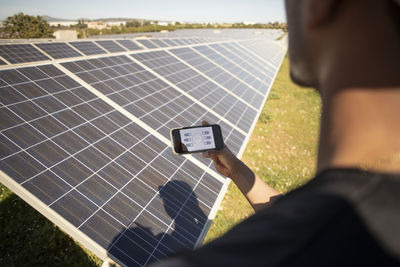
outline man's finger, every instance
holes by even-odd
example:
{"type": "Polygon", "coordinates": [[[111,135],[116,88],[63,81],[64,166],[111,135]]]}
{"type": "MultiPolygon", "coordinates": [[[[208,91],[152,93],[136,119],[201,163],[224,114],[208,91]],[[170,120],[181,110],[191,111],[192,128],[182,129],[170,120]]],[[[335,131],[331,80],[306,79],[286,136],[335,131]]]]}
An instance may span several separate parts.
{"type": "Polygon", "coordinates": [[[207,121],[203,120],[202,122],[202,126],[208,126],[209,124],[207,121]]]}

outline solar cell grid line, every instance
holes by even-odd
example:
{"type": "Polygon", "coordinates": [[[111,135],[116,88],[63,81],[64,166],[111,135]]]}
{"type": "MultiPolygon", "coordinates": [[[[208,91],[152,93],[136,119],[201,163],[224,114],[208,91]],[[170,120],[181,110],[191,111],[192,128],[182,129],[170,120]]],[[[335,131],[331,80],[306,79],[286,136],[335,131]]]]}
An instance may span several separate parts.
{"type": "Polygon", "coordinates": [[[136,41],[143,45],[145,47],[149,49],[159,48],[159,46],[157,45],[149,39],[136,39],[136,41]]]}
{"type": "Polygon", "coordinates": [[[2,57],[10,63],[12,64],[16,64],[20,63],[40,61],[50,60],[50,59],[33,46],[30,44],[7,44],[5,45],[0,45],[0,56],[2,57]]]}
{"type": "Polygon", "coordinates": [[[278,66],[280,62],[280,56],[278,56],[286,51],[283,48],[278,45],[274,43],[267,42],[263,42],[259,41],[260,42],[254,42],[254,44],[244,43],[239,43],[244,46],[255,54],[262,58],[268,59],[274,66],[278,66]],[[270,47],[270,49],[265,49],[266,46],[270,47]]]}
{"type": "Polygon", "coordinates": [[[179,42],[183,44],[184,45],[190,45],[191,44],[190,40],[185,38],[180,38],[182,39],[176,39],[180,41],[179,42]]]}
{"type": "MultiPolygon", "coordinates": [[[[140,106],[130,105],[129,106],[125,108],[134,115],[139,116],[142,114],[150,113],[151,109],[151,105],[148,103],[143,99],[142,98],[140,102],[140,106]],[[136,114],[141,111],[141,114],[136,114]]],[[[110,96],[108,97],[117,103],[121,106],[127,105],[127,103],[129,104],[130,99],[124,99],[125,95],[119,98],[114,98],[116,97],[108,95],[110,96]],[[123,101],[125,102],[120,102],[123,101]]],[[[144,121],[154,128],[155,128],[158,122],[159,125],[159,120],[154,118],[149,114],[142,120],[144,121]]],[[[172,127],[176,127],[176,124],[172,124],[166,130],[164,126],[164,128],[160,130],[158,129],[160,133],[164,133],[164,137],[166,141],[166,143],[169,143],[169,131],[172,127]],[[161,131],[164,130],[166,131],[161,131]]],[[[76,66],[71,65],[68,63],[64,63],[64,66],[76,73],[80,71],[76,68],[76,66]]],[[[85,61],[86,63],[85,65],[87,69],[93,69],[94,65],[87,63],[92,61],[93,63],[94,59],[90,59],[92,60],[85,61]]],[[[111,61],[110,58],[125,58],[124,62],[125,60],[126,62],[126,58],[122,56],[117,57],[103,58],[103,60],[111,61]]],[[[162,118],[162,114],[159,111],[156,116],[158,118],[160,115],[162,118]]],[[[182,119],[180,121],[182,124],[180,126],[188,125],[186,123],[182,122],[182,119]]],[[[153,96],[149,96],[153,98],[152,102],[156,100],[153,96]]],[[[168,97],[172,97],[171,96],[169,91],[168,97]]],[[[157,101],[153,103],[159,103],[161,102],[157,101]]],[[[150,89],[148,85],[146,89],[150,89]]],[[[175,104],[174,108],[178,107],[175,104]]],[[[170,122],[173,123],[177,123],[174,121],[170,122]]],[[[116,87],[114,83],[114,87],[116,88],[119,86],[116,87]]],[[[82,61],[79,61],[75,63],[78,63],[82,61]]],[[[99,86],[98,82],[96,86],[99,86]]],[[[98,89],[101,91],[102,89],[103,88],[98,89]]],[[[126,90],[123,87],[122,89],[126,90]]],[[[160,90],[159,88],[156,90],[160,90]]],[[[107,92],[104,93],[107,94],[107,92]]],[[[164,118],[165,120],[165,115],[164,118]]],[[[231,131],[226,131],[229,132],[231,131]]]]}
{"type": "Polygon", "coordinates": [[[242,100],[232,95],[217,85],[189,67],[176,58],[164,51],[135,54],[130,55],[175,85],[183,91],[187,93],[224,118],[243,131],[246,132],[246,125],[243,123],[239,124],[240,120],[240,114],[244,113],[251,114],[255,112],[253,109],[245,105],[242,100]],[[234,105],[236,112],[230,112],[234,105]],[[164,63],[168,63],[167,67],[164,63]]]}
{"type": "Polygon", "coordinates": [[[206,46],[196,46],[192,48],[204,56],[205,56],[210,60],[216,63],[231,73],[252,86],[254,88],[261,93],[265,90],[264,88],[269,86],[265,82],[261,80],[253,74],[232,60],[226,57],[222,54],[214,50],[208,45],[206,46]]]}
{"type": "Polygon", "coordinates": [[[173,46],[177,46],[178,44],[173,41],[173,39],[161,39],[170,46],[173,47],[173,46]]]}
{"type": "Polygon", "coordinates": [[[260,99],[264,96],[255,89],[244,83],[235,77],[200,54],[196,52],[190,48],[179,48],[177,49],[169,50],[170,52],[184,60],[195,68],[209,77],[221,85],[229,90],[237,96],[240,97],[255,108],[260,108],[261,103],[260,99]]]}
{"type": "Polygon", "coordinates": [[[269,62],[265,62],[265,60],[260,60],[259,58],[255,56],[251,53],[246,53],[244,52],[248,50],[239,49],[240,47],[238,44],[234,43],[226,43],[221,45],[224,46],[229,49],[234,53],[239,56],[250,64],[263,72],[266,76],[271,77],[273,76],[273,73],[275,69],[274,65],[269,62]]]}
{"type": "Polygon", "coordinates": [[[285,53],[285,49],[281,47],[274,42],[264,42],[260,40],[259,41],[250,43],[251,42],[240,42],[239,44],[250,50],[252,52],[257,55],[262,59],[271,61],[274,66],[276,67],[280,62],[280,55],[284,53],[285,53]],[[270,49],[266,49],[267,46],[270,49]]]}
{"type": "Polygon", "coordinates": [[[144,49],[138,45],[131,40],[116,40],[116,42],[117,42],[130,51],[140,50],[144,49]]]}
{"type": "Polygon", "coordinates": [[[162,39],[151,39],[151,41],[157,45],[159,47],[169,47],[169,44],[165,43],[162,39]]]}
{"type": "MultiPolygon", "coordinates": [[[[192,123],[200,123],[199,118],[195,118],[189,113],[180,115],[181,110],[184,111],[184,108],[179,106],[191,107],[196,104],[160,80],[156,78],[139,66],[135,66],[135,70],[131,70],[130,75],[142,77],[141,79],[137,78],[135,86],[125,86],[118,83],[118,79],[125,75],[116,73],[112,78],[115,82],[114,84],[110,79],[104,81],[114,89],[113,91],[108,85],[106,90],[102,81],[92,81],[85,76],[82,79],[137,117],[162,134],[165,138],[169,139],[169,129],[179,126],[195,125],[192,123]],[[177,121],[181,124],[176,125],[177,121]]],[[[64,66],[78,76],[84,71],[77,68],[78,62],[71,63],[63,63],[64,66]]],[[[87,64],[85,65],[88,70],[92,70],[94,66],[89,63],[95,60],[86,60],[87,64]]],[[[133,62],[119,65],[119,67],[125,67],[135,65],[133,62]]],[[[110,63],[113,59],[121,57],[111,57],[107,59],[110,63]]],[[[97,69],[100,71],[108,71],[103,67],[97,69]]],[[[210,161],[208,160],[205,165],[209,165],[210,161]]],[[[206,110],[201,114],[207,114],[206,110]]],[[[116,63],[108,65],[115,65],[116,63]]]]}
{"type": "MultiPolygon", "coordinates": [[[[75,185],[72,189],[68,188],[66,188],[71,190],[69,191],[75,193],[73,194],[78,194],[72,199],[75,199],[85,197],[82,199],[86,198],[88,202],[86,204],[94,208],[99,205],[96,203],[96,199],[92,199],[93,197],[87,191],[85,195],[84,195],[79,191],[83,191],[82,190],[80,186],[84,184],[87,181],[96,175],[98,176],[103,175],[105,175],[99,172],[104,170],[102,169],[106,167],[109,165],[104,165],[104,166],[96,171],[91,169],[92,173],[93,174],[79,184],[75,185]],[[89,194],[89,198],[88,196],[87,194],[89,194]]],[[[117,122],[118,124],[119,125],[115,124],[114,131],[113,133],[111,129],[107,130],[111,132],[104,133],[106,132],[102,131],[104,130],[104,126],[101,128],[97,128],[98,131],[103,132],[104,135],[105,133],[105,137],[100,138],[98,141],[90,141],[93,143],[86,142],[89,146],[90,147],[95,147],[92,149],[98,149],[95,146],[105,138],[107,138],[117,131],[123,130],[125,128],[123,127],[128,127],[132,125],[134,123],[129,123],[129,119],[127,123],[126,119],[125,117],[125,122],[121,121],[122,118],[119,118],[119,120],[109,120],[108,124],[112,124],[113,122],[117,122]],[[118,129],[118,126],[120,126],[120,129],[118,129]]],[[[54,179],[54,177],[60,177],[60,164],[64,161],[60,161],[53,166],[47,166],[47,163],[45,167],[48,167],[49,171],[54,179]],[[54,169],[54,168],[58,168],[59,169],[54,169]]],[[[164,145],[164,150],[159,150],[159,149],[153,153],[156,153],[157,151],[161,151],[160,152],[161,155],[156,158],[153,159],[155,162],[158,158],[163,157],[168,157],[172,160],[168,163],[173,165],[173,162],[177,162],[177,158],[172,158],[170,154],[165,154],[166,151],[169,151],[168,147],[164,145]]],[[[157,149],[157,146],[154,147],[155,143],[157,144],[157,142],[155,142],[154,138],[150,141],[146,141],[148,137],[148,135],[142,138],[147,138],[143,141],[149,146],[155,148],[153,149],[157,149]]],[[[131,160],[135,152],[131,150],[130,151],[130,147],[124,147],[125,149],[125,153],[121,154],[121,156],[125,155],[127,153],[128,149],[131,156],[130,158],[131,160]]],[[[114,119],[116,119],[115,115],[115,111],[111,109],[108,113],[105,113],[101,114],[100,112],[100,117],[108,116],[106,115],[112,113],[114,114],[114,119]]],[[[52,206],[64,199],[65,196],[61,196],[50,204],[52,206]]],[[[67,164],[64,169],[66,169],[67,170],[63,172],[64,176],[65,174],[70,172],[71,171],[70,167],[74,165],[67,164]]],[[[132,137],[137,136],[138,132],[135,126],[135,131],[132,132],[131,130],[128,132],[132,137]]],[[[194,168],[196,167],[190,166],[190,168],[185,170],[184,168],[183,172],[188,171],[192,172],[196,169],[194,168]]],[[[14,76],[19,76],[20,80],[24,80],[24,78],[21,74],[21,73],[16,72],[14,76]]],[[[205,203],[203,207],[206,207],[208,202],[209,200],[206,199],[199,199],[199,203],[206,201],[207,203],[205,203]]],[[[4,159],[7,160],[7,157],[2,157],[1,162],[2,169],[4,169],[4,159]]],[[[102,209],[101,211],[106,215],[110,217],[112,217],[108,211],[102,209]]],[[[185,213],[190,211],[189,210],[180,212],[182,209],[183,205],[179,211],[177,216],[181,214],[187,214],[185,213]]],[[[81,136],[80,133],[76,133],[75,135],[79,136],[81,139],[85,141],[86,136],[81,136]]],[[[84,113],[80,114],[76,113],[75,116],[80,117],[84,119],[81,120],[88,119],[90,118],[84,118],[82,117],[84,113]]],[[[52,137],[51,136],[51,140],[55,140],[57,139],[54,139],[64,133],[60,132],[59,134],[52,137]]],[[[29,152],[31,148],[37,146],[37,144],[33,144],[30,148],[25,148],[25,151],[29,152]]],[[[31,124],[32,128],[37,126],[38,125],[32,123],[32,119],[30,122],[26,122],[26,124],[31,124]]],[[[110,155],[105,155],[105,152],[104,152],[99,149],[97,150],[106,157],[108,156],[111,160],[110,155]]],[[[208,187],[206,186],[201,185],[201,189],[198,189],[202,192],[208,187]]],[[[114,155],[117,157],[113,157],[113,161],[115,159],[116,165],[120,164],[117,162],[118,158],[118,156],[114,155]]],[[[88,230],[85,232],[85,229],[81,230],[90,236],[92,233],[88,230]]],[[[176,235],[181,238],[184,238],[183,234],[178,233],[177,231],[176,235]]],[[[91,121],[88,120],[88,123],[92,123],[90,122],[97,119],[99,119],[95,117],[90,120],[91,121]]],[[[147,211],[149,213],[156,211],[154,208],[147,211]]],[[[87,148],[83,148],[83,149],[76,151],[75,154],[81,153],[80,151],[87,148]]],[[[62,210],[59,210],[60,206],[58,206],[54,209],[57,209],[57,211],[62,212],[62,210]]],[[[99,103],[95,103],[97,104],[93,107],[94,109],[98,107],[99,103]]],[[[31,182],[26,180],[23,184],[27,184],[31,182]]],[[[79,163],[76,158],[72,158],[74,159],[76,163],[75,164],[79,163]]],[[[37,72],[39,70],[31,68],[33,69],[30,70],[37,72]]],[[[44,170],[47,176],[51,175],[47,174],[48,170],[44,170]]],[[[69,185],[71,188],[71,177],[70,177],[69,185]]],[[[82,227],[86,225],[87,224],[81,222],[82,227]]],[[[89,101],[96,101],[99,99],[92,99],[89,101]]],[[[18,147],[18,146],[19,145],[14,142],[14,146],[18,147]]],[[[113,181],[108,182],[110,187],[112,187],[112,185],[110,184],[113,181]]],[[[127,172],[131,171],[131,169],[127,170],[125,169],[129,167],[124,168],[127,172]]],[[[12,103],[8,105],[8,109],[11,105],[15,105],[12,103]]],[[[57,112],[53,112],[53,114],[59,113],[59,111],[55,111],[57,112]]],[[[66,151],[67,154],[73,152],[67,151],[66,151]]],[[[85,169],[89,170],[90,166],[89,166],[85,169]]],[[[46,181],[48,181],[48,177],[45,177],[46,181]]],[[[41,184],[36,184],[35,188],[41,184]]],[[[185,229],[181,230],[183,231],[182,233],[186,234],[184,231],[185,229]]],[[[83,122],[83,125],[86,125],[86,123],[87,122],[83,122]]],[[[30,178],[30,180],[36,179],[34,178],[30,178]]],[[[9,87],[13,84],[8,84],[9,87]]],[[[133,144],[134,147],[138,144],[133,144]]],[[[181,164],[186,164],[185,161],[181,164]]],[[[103,109],[105,108],[103,102],[103,109]]],[[[2,137],[4,137],[3,132],[2,133],[2,137]]],[[[204,177],[204,172],[203,174],[201,177],[204,177]]],[[[33,186],[32,188],[27,188],[31,190],[32,190],[33,186]]],[[[195,187],[194,192],[196,192],[196,188],[195,187]]],[[[189,223],[185,221],[186,225],[189,223]]],[[[128,196],[125,194],[126,199],[128,196]]],[[[84,112],[85,116],[87,116],[86,112],[85,114],[84,112]]],[[[45,132],[44,135],[48,135],[45,132]]],[[[21,151],[22,151],[21,147],[19,147],[21,151]]],[[[69,203],[71,203],[71,200],[69,200],[69,203]]],[[[103,206],[107,204],[105,202],[103,206]]],[[[183,221],[186,218],[182,218],[183,221]]],[[[77,225],[76,221],[74,225],[77,225]]],[[[1,129],[4,130],[9,130],[7,129],[1,129]]],[[[100,177],[99,179],[103,178],[104,177],[100,177]]],[[[4,145],[2,141],[2,146],[4,145]]],[[[140,174],[137,174],[137,178],[138,176],[140,174]]],[[[6,151],[4,150],[2,149],[2,151],[6,151]]],[[[47,186],[50,184],[46,184],[47,186]]],[[[114,189],[116,189],[115,187],[114,185],[114,189]]],[[[166,194],[168,195],[168,191],[166,194]]],[[[199,196],[199,198],[203,197],[199,196]]],[[[66,150],[67,148],[63,149],[66,150]]],[[[11,158],[12,156],[8,157],[11,158]]],[[[39,174],[40,175],[36,177],[38,177],[41,175],[39,174]]],[[[176,237],[173,238],[177,239],[176,237]]],[[[79,124],[78,127],[80,127],[79,124]]],[[[222,185],[222,183],[219,184],[222,185]]],[[[67,195],[70,196],[70,194],[67,195]]],[[[114,220],[116,220],[115,217],[114,220]]],[[[50,138],[49,136],[48,139],[50,138]]],[[[134,139],[137,140],[139,139],[134,139]]],[[[53,141],[56,142],[58,141],[53,141]]],[[[26,154],[25,157],[26,159],[26,154]]],[[[77,158],[80,159],[82,158],[77,158]]],[[[9,174],[9,169],[8,172],[9,174]]],[[[174,177],[173,175],[172,178],[174,177]]],[[[180,240],[176,241],[177,242],[180,240]]]]}
{"type": "Polygon", "coordinates": [[[34,45],[38,47],[53,58],[56,59],[68,58],[73,57],[78,57],[82,56],[82,55],[65,43],[37,43],[34,45]]]}
{"type": "Polygon", "coordinates": [[[81,41],[79,42],[69,42],[69,44],[73,46],[81,52],[86,55],[89,56],[89,55],[106,54],[106,51],[91,41],[81,41]]]}
{"type": "MultiPolygon", "coordinates": [[[[269,60],[271,60],[271,56],[272,58],[276,52],[276,47],[265,44],[264,44],[265,46],[259,48],[263,48],[264,51],[255,51],[254,47],[253,47],[246,41],[241,41],[237,43],[239,44],[239,45],[250,51],[254,54],[261,58],[265,61],[268,59],[269,60]],[[270,49],[265,49],[267,47],[270,49]],[[265,53],[266,52],[268,53],[265,53]]],[[[258,40],[254,41],[252,42],[254,43],[260,41],[258,40]]]]}
{"type": "MultiPolygon", "coordinates": [[[[264,81],[265,84],[268,84],[272,82],[271,77],[270,77],[262,72],[246,61],[234,53],[232,52],[227,48],[222,45],[218,44],[211,44],[210,47],[220,53],[226,57],[227,57],[238,64],[238,65],[247,70],[253,74],[259,79],[263,81],[264,81]]],[[[265,87],[261,89],[265,89],[261,92],[263,93],[267,92],[265,87]]]]}
{"type": "Polygon", "coordinates": [[[174,41],[178,46],[182,46],[187,44],[180,39],[172,39],[173,43],[174,41]]]}
{"type": "Polygon", "coordinates": [[[99,41],[95,41],[95,43],[99,45],[103,48],[109,52],[113,53],[116,52],[123,52],[127,51],[126,49],[119,45],[115,42],[112,40],[103,40],[99,41]]]}
{"type": "Polygon", "coordinates": [[[243,48],[241,49],[245,49],[251,53],[256,57],[263,62],[268,62],[272,67],[272,68],[276,70],[279,66],[282,58],[285,52],[284,48],[267,43],[263,43],[261,46],[256,49],[253,49],[253,47],[249,46],[245,43],[240,41],[239,45],[243,48]],[[266,47],[268,47],[271,49],[266,49],[266,47]]]}
{"type": "MultiPolygon", "coordinates": [[[[216,84],[216,85],[231,93],[231,95],[243,102],[245,105],[249,105],[252,109],[256,110],[256,108],[252,106],[251,107],[247,101],[246,103],[246,100],[240,97],[235,94],[230,90],[225,87],[222,87],[218,84],[216,84]]],[[[203,64],[212,64],[207,66],[209,67],[213,66],[215,68],[219,67],[217,66],[212,62],[206,58],[193,51],[194,53],[207,61],[209,62],[203,62],[203,64]]],[[[175,57],[184,62],[191,68],[193,68],[193,66],[189,64],[182,59],[172,53],[174,56],[175,57]]],[[[227,79],[231,80],[230,79],[234,78],[231,74],[227,73],[226,74],[224,78],[227,79]]],[[[214,81],[208,77],[204,74],[205,70],[201,71],[198,72],[205,76],[212,81],[214,81]]],[[[168,52],[171,53],[170,49],[168,52]]],[[[177,51],[177,49],[173,49],[176,51],[177,51]]],[[[248,88],[246,85],[244,86],[247,88],[248,88]]]]}

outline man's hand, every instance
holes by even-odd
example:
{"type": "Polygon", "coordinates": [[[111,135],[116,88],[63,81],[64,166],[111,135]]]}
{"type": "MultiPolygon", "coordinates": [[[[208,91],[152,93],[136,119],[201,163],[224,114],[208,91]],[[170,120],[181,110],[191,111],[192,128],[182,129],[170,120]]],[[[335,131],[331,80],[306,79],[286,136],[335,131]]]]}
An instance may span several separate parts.
{"type": "MultiPolygon", "coordinates": [[[[218,172],[227,177],[231,178],[245,196],[256,212],[261,209],[267,204],[268,204],[272,197],[279,195],[280,193],[268,185],[240,160],[225,146],[221,151],[208,151],[203,153],[204,157],[212,159],[218,172]]],[[[205,126],[210,125],[204,120],[201,125],[205,126]]]]}
{"type": "MultiPolygon", "coordinates": [[[[237,171],[237,169],[241,164],[242,163],[226,146],[221,150],[207,151],[202,153],[203,157],[209,158],[213,160],[215,166],[218,172],[227,177],[232,178],[237,171]]],[[[209,125],[209,123],[203,120],[202,125],[205,126],[209,125]]]]}

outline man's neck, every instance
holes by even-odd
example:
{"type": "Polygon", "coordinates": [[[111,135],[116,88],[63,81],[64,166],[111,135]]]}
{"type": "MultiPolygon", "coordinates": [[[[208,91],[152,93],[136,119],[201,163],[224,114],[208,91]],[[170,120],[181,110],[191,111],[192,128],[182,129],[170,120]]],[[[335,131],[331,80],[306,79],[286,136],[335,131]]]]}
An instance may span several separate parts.
{"type": "Polygon", "coordinates": [[[386,88],[360,88],[344,89],[330,97],[323,104],[323,110],[321,124],[320,143],[318,161],[318,172],[328,168],[347,167],[357,168],[364,166],[368,162],[370,171],[400,173],[400,160],[388,160],[382,161],[383,158],[388,158],[400,154],[400,87],[388,87],[386,88]]]}

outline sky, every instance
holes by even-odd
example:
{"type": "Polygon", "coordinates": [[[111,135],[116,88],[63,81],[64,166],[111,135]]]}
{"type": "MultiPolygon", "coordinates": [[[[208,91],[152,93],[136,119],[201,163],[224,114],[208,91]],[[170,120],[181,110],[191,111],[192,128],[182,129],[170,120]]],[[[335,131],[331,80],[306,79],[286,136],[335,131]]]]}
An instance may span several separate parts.
{"type": "Polygon", "coordinates": [[[195,22],[261,22],[261,23],[278,21],[285,22],[284,0],[173,0],[143,0],[139,1],[135,0],[72,0],[0,0],[0,20],[19,12],[23,12],[30,15],[46,15],[57,18],[70,19],[86,18],[91,19],[116,17],[174,21],[195,22]]]}

